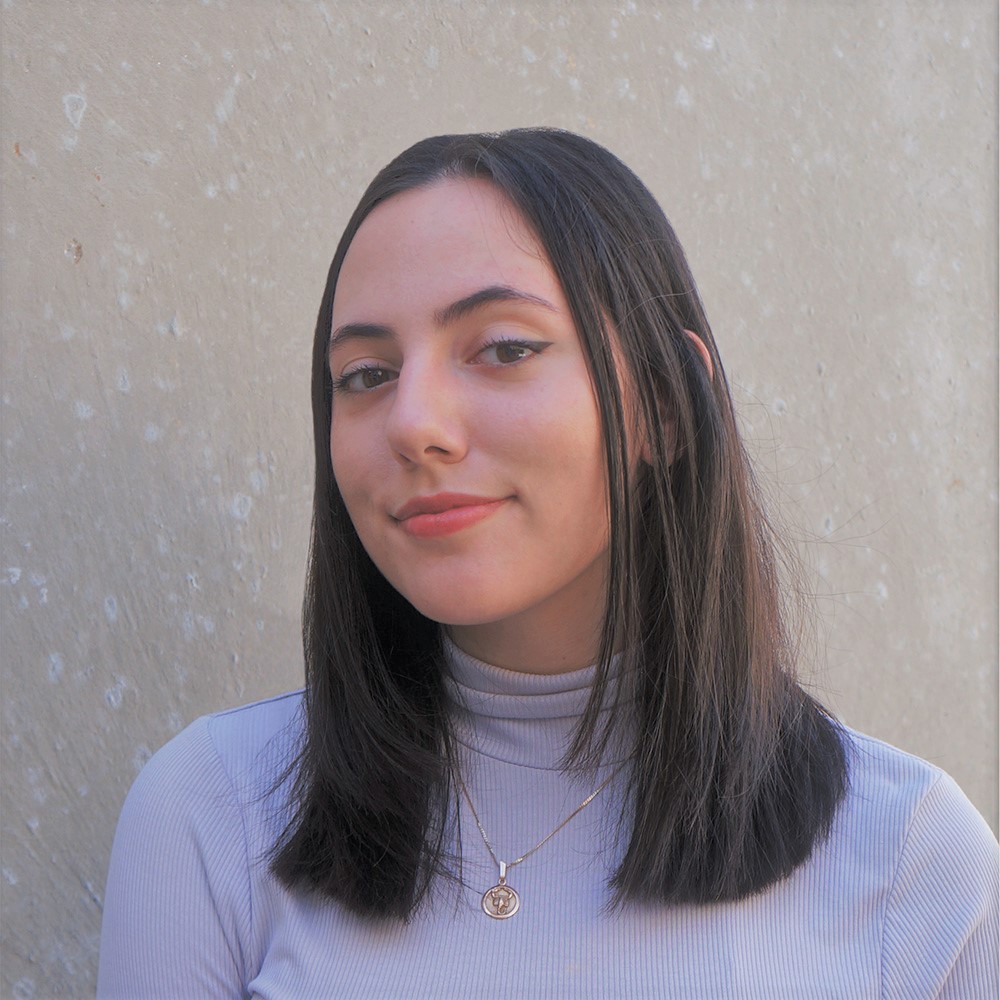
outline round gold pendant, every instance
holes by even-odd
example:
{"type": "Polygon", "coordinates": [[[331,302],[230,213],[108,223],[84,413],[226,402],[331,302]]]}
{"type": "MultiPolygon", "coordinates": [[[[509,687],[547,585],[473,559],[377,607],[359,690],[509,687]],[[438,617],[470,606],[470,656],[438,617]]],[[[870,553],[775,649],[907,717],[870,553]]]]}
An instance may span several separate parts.
{"type": "Polygon", "coordinates": [[[505,883],[500,883],[487,890],[482,897],[482,909],[489,916],[495,919],[506,919],[512,916],[519,910],[520,900],[516,891],[505,883]]]}

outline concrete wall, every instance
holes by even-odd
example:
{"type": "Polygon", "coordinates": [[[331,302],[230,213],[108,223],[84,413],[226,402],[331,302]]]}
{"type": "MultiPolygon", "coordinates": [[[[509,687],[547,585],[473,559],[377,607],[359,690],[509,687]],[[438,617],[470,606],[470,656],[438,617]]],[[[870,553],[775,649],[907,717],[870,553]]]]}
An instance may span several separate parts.
{"type": "Polygon", "coordinates": [[[614,148],[655,189],[688,249],[765,478],[806,559],[817,599],[818,637],[806,669],[816,689],[850,723],[933,760],[953,773],[987,817],[996,824],[996,407],[997,15],[994,0],[692,0],[374,0],[169,0],[3,0],[3,578],[3,997],[83,997],[92,992],[104,877],[116,816],[129,784],[150,753],[197,715],[297,686],[302,673],[297,630],[312,477],[307,392],[311,332],[328,262],[346,215],[375,169],[411,141],[432,133],[546,123],[576,129],[614,148]]]}

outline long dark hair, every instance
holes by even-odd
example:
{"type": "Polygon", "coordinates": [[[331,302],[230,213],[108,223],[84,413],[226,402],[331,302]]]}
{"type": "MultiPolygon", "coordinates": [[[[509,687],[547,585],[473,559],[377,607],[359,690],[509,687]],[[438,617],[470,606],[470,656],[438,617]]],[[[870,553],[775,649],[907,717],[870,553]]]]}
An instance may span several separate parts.
{"type": "Polygon", "coordinates": [[[610,565],[605,616],[593,691],[566,758],[566,767],[596,767],[611,740],[628,732],[632,789],[621,824],[627,847],[611,882],[612,900],[669,903],[735,900],[760,891],[793,871],[827,832],[846,786],[846,760],[837,725],[795,682],[795,655],[780,589],[778,551],[739,435],[726,379],[697,289],[676,235],[650,192],[619,159],[587,138],[554,129],[522,129],[496,134],[440,136],[416,143],[382,170],[364,193],[342,236],[328,274],[315,334],[312,385],[316,470],[313,525],[304,612],[307,730],[296,770],[293,819],[273,855],[272,869],[287,886],[314,891],[366,916],[409,918],[437,877],[453,872],[445,850],[447,819],[453,799],[449,710],[443,684],[439,626],[421,615],[387,583],[361,546],[334,479],[330,458],[331,378],[327,360],[334,294],[342,262],[359,227],[376,205],[402,192],[451,177],[485,178],[516,204],[543,247],[566,295],[587,359],[599,406],[609,489],[610,565]],[[606,725],[599,722],[614,651],[627,685],[606,725]],[[627,427],[640,427],[648,458],[636,473],[625,437],[627,427]],[[711,375],[685,330],[693,331],[708,348],[715,374],[711,375]]]}

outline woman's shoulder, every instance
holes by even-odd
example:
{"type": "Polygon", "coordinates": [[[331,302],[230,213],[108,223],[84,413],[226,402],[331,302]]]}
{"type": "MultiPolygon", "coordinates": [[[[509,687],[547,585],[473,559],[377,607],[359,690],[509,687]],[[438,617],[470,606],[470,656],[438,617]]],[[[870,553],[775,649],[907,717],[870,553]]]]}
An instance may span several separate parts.
{"type": "Polygon", "coordinates": [[[850,787],[827,855],[864,899],[879,899],[883,994],[890,996],[933,996],[962,997],[996,996],[997,968],[995,944],[998,927],[998,845],[991,829],[957,784],[942,768],[881,741],[845,728],[843,733],[849,761],[850,787]]]}
{"type": "Polygon", "coordinates": [[[128,795],[127,807],[153,802],[159,811],[219,801],[220,795],[250,803],[273,790],[294,763],[304,732],[302,691],[297,691],[199,717],[153,754],[135,781],[128,795]]]}
{"type": "Polygon", "coordinates": [[[937,765],[879,739],[842,726],[841,731],[848,759],[850,797],[864,806],[866,813],[880,815],[887,822],[892,816],[906,821],[932,803],[936,804],[933,812],[953,811],[976,819],[988,832],[988,826],[950,775],[937,765]]]}
{"type": "Polygon", "coordinates": [[[908,800],[918,799],[937,783],[947,777],[946,772],[931,762],[880,739],[841,725],[840,730],[847,755],[849,772],[853,790],[871,794],[879,791],[908,800]]]}
{"type": "Polygon", "coordinates": [[[952,777],[937,765],[879,739],[858,732],[847,727],[841,727],[848,763],[849,789],[846,807],[851,816],[869,829],[877,828],[885,834],[894,833],[904,840],[917,821],[930,832],[937,830],[964,831],[962,837],[995,850],[996,841],[988,825],[952,777]]]}
{"type": "Polygon", "coordinates": [[[257,947],[255,900],[267,875],[267,851],[285,821],[284,778],[292,772],[302,734],[302,695],[296,692],[197,719],[154,754],[134,782],[123,807],[115,835],[105,892],[98,996],[237,996],[247,977],[252,950],[257,947]]]}
{"type": "Polygon", "coordinates": [[[203,717],[194,724],[202,723],[214,750],[235,774],[248,766],[257,768],[263,765],[286,765],[290,755],[294,756],[300,746],[305,727],[303,690],[296,690],[238,707],[220,711],[203,717]]]}

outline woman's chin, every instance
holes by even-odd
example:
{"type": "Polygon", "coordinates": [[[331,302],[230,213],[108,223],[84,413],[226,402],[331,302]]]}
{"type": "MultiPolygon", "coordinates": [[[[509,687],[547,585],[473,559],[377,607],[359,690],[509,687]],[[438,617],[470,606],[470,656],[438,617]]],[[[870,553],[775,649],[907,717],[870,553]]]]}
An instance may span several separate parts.
{"type": "Polygon", "coordinates": [[[447,627],[479,626],[498,622],[518,612],[519,608],[509,608],[500,606],[493,595],[479,595],[469,592],[443,596],[410,595],[403,591],[403,595],[417,611],[425,617],[447,627]]]}
{"type": "Polygon", "coordinates": [[[495,623],[502,620],[508,616],[501,614],[491,615],[486,610],[468,606],[457,608],[449,606],[445,607],[434,606],[425,608],[415,604],[416,609],[425,617],[445,627],[469,627],[482,626],[495,623]]]}

